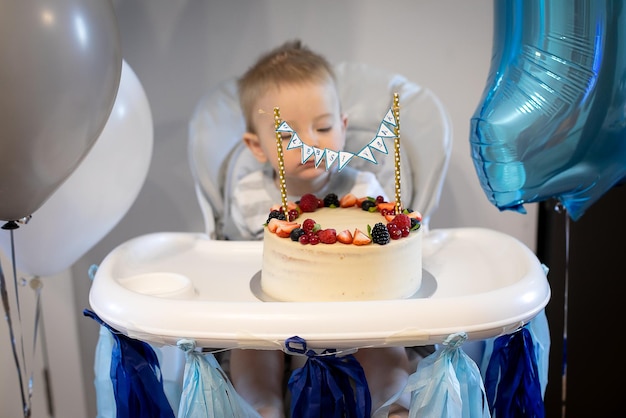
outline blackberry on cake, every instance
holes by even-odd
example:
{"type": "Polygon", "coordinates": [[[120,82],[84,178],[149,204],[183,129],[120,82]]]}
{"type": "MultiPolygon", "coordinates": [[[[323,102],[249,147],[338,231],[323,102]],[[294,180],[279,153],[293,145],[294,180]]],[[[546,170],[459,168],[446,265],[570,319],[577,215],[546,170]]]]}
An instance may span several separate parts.
{"type": "Polygon", "coordinates": [[[334,193],[328,193],[324,198],[324,207],[340,207],[340,202],[338,196],[334,193]]]}
{"type": "Polygon", "coordinates": [[[271,210],[266,221],[266,224],[268,224],[271,220],[272,219],[287,220],[286,219],[284,212],[277,210],[271,210]]]}
{"type": "Polygon", "coordinates": [[[372,241],[377,244],[382,245],[388,244],[390,241],[390,235],[388,230],[386,226],[381,222],[377,222],[374,226],[371,231],[372,241]]]}

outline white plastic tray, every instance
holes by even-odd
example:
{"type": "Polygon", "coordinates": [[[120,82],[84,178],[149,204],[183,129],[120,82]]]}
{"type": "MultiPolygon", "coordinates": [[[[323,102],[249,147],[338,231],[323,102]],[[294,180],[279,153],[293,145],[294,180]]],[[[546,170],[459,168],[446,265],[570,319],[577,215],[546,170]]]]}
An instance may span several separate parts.
{"type": "Polygon", "coordinates": [[[500,232],[478,228],[434,229],[424,237],[423,286],[415,296],[409,299],[356,302],[274,302],[263,296],[258,285],[262,254],[262,242],[213,241],[203,235],[184,233],[158,233],[140,236],[117,247],[103,261],[96,272],[90,293],[91,308],[109,325],[128,336],[160,345],[175,345],[180,338],[194,339],[199,347],[226,348],[242,347],[283,349],[285,339],[296,335],[305,339],[309,348],[333,348],[342,349],[389,345],[411,346],[440,343],[451,333],[465,331],[470,340],[479,340],[512,332],[529,321],[545,307],[551,295],[544,268],[534,254],[521,242],[500,232]]]}

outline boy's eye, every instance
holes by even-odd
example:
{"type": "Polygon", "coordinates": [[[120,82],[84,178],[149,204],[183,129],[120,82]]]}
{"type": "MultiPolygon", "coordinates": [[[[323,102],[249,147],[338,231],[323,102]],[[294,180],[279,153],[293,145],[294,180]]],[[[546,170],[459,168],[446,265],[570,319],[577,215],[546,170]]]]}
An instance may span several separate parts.
{"type": "Polygon", "coordinates": [[[283,141],[289,141],[291,138],[292,137],[290,133],[281,133],[281,137],[283,141]]]}
{"type": "Polygon", "coordinates": [[[325,127],[323,128],[318,128],[317,130],[320,132],[328,132],[332,130],[332,127],[325,127]]]}

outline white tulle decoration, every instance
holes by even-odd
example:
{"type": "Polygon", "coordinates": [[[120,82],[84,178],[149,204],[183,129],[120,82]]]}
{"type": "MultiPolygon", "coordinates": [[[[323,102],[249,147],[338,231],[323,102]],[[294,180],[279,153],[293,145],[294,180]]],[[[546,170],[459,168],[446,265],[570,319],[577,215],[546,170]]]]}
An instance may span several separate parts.
{"type": "Polygon", "coordinates": [[[419,362],[416,372],[409,376],[407,384],[403,390],[390,399],[374,413],[373,418],[387,418],[390,406],[404,393],[411,393],[411,400],[409,412],[409,418],[427,417],[432,418],[490,418],[484,386],[480,372],[476,364],[461,348],[468,336],[464,333],[456,333],[449,336],[435,352],[419,362]]]}

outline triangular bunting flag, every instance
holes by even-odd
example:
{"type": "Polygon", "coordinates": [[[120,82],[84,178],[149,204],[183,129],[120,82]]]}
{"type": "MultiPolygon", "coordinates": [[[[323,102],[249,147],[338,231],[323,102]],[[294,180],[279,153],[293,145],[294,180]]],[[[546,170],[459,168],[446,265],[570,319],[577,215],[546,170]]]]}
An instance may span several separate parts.
{"type": "Polygon", "coordinates": [[[285,122],[283,121],[276,130],[278,132],[294,132],[292,128],[285,122]]]}
{"type": "Polygon", "coordinates": [[[344,167],[354,156],[354,154],[349,152],[341,151],[339,153],[339,161],[338,170],[341,171],[344,167]]]}
{"type": "Polygon", "coordinates": [[[388,127],[388,126],[381,122],[378,132],[376,136],[378,137],[387,138],[395,138],[396,136],[393,130],[388,127]]]}
{"type": "Polygon", "coordinates": [[[369,161],[375,164],[377,164],[377,162],[371,151],[369,146],[365,146],[357,155],[359,157],[369,161]]]}
{"type": "Polygon", "coordinates": [[[324,156],[325,152],[325,150],[320,149],[316,147],[313,147],[314,152],[315,156],[315,167],[317,168],[321,162],[324,156]]]}
{"type": "Polygon", "coordinates": [[[307,145],[303,143],[301,151],[301,163],[304,164],[313,154],[313,147],[307,145]]]}
{"type": "Polygon", "coordinates": [[[396,122],[395,115],[392,109],[390,108],[387,113],[383,119],[383,121],[393,126],[396,126],[396,122]]]}
{"type": "Polygon", "coordinates": [[[326,164],[326,170],[329,170],[330,168],[338,157],[338,152],[328,149],[327,148],[325,153],[326,157],[325,166],[326,164]]]}
{"type": "Polygon", "coordinates": [[[388,151],[384,142],[383,138],[379,137],[377,137],[372,140],[368,146],[377,150],[385,154],[388,154],[388,151]]]}
{"type": "Polygon", "coordinates": [[[288,150],[302,147],[302,143],[303,144],[296,132],[294,131],[291,139],[286,149],[288,150]]]}

